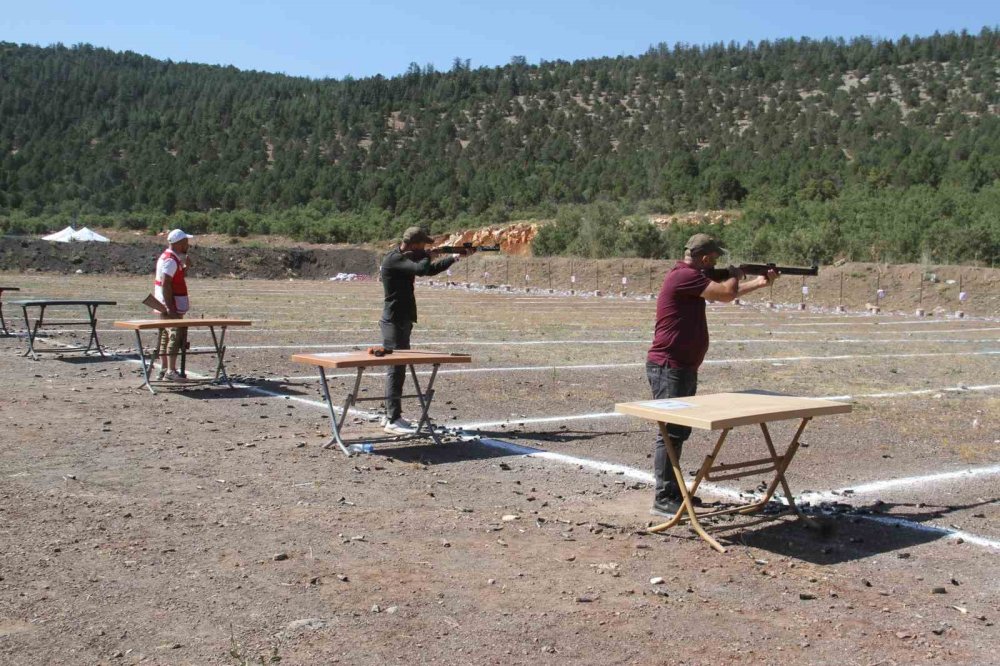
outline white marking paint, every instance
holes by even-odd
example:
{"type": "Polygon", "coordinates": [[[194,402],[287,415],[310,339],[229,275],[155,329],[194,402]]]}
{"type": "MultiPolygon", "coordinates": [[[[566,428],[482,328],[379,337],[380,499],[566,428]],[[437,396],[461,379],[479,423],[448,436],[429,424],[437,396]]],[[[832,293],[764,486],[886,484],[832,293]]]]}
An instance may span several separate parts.
{"type": "MultiPolygon", "coordinates": [[[[462,439],[474,439],[487,446],[504,450],[514,454],[578,466],[603,472],[620,475],[648,484],[655,482],[652,474],[625,465],[610,463],[527,447],[491,438],[479,438],[467,435],[462,439]]],[[[939,535],[955,540],[961,539],[970,544],[1000,550],[1000,542],[963,531],[931,524],[919,523],[896,517],[884,516],[860,515],[859,518],[939,535]]],[[[1000,473],[1000,465],[992,467],[877,482],[862,485],[853,489],[856,494],[901,485],[921,485],[928,483],[1000,473]]],[[[328,406],[323,402],[303,398],[244,384],[234,383],[238,387],[264,396],[286,399],[326,410],[328,406]]],[[[741,501],[752,497],[735,490],[704,481],[700,487],[705,493],[741,501]]],[[[941,390],[982,390],[1000,388],[1000,384],[976,387],[961,387],[941,390]]],[[[113,354],[109,356],[139,365],[140,360],[113,354]]],[[[377,414],[354,409],[354,413],[372,418],[377,414]]],[[[207,376],[192,372],[194,376],[203,378],[207,376]]],[[[612,412],[610,416],[625,416],[612,412]]],[[[466,425],[458,427],[471,428],[478,427],[466,425]]],[[[818,497],[827,493],[812,493],[818,497]]],[[[874,397],[879,397],[883,394],[869,394],[874,397]]],[[[541,418],[529,422],[543,422],[541,418]]],[[[599,413],[595,418],[607,416],[599,413]]],[[[925,393],[925,390],[910,393],[925,393]]],[[[576,418],[586,418],[585,414],[576,418]]],[[[336,412],[343,411],[335,407],[336,412]]]]}
{"type": "Polygon", "coordinates": [[[1000,475],[1000,465],[991,466],[939,473],[906,477],[849,486],[835,491],[802,493],[799,498],[805,501],[843,501],[853,496],[877,493],[887,489],[910,486],[918,486],[978,478],[979,477],[1000,475]]]}
{"type": "MultiPolygon", "coordinates": [[[[851,344],[859,343],[906,344],[975,343],[1000,342],[1000,339],[976,338],[941,340],[909,339],[880,339],[876,338],[827,340],[747,338],[748,339],[731,339],[713,340],[712,345],[725,344],[851,344]]],[[[416,346],[442,346],[446,345],[458,347],[485,346],[502,346],[587,345],[632,345],[639,344],[648,345],[650,341],[646,339],[592,340],[527,340],[481,341],[458,340],[442,341],[421,341],[416,346]]],[[[227,345],[227,349],[234,350],[363,348],[371,345],[374,341],[370,340],[366,342],[343,343],[266,345],[227,345]]],[[[195,351],[212,351],[213,347],[194,347],[195,351]]]]}
{"type": "MultiPolygon", "coordinates": [[[[626,415],[615,412],[596,412],[590,413],[551,417],[510,419],[501,421],[462,424],[454,426],[467,429],[477,429],[515,424],[564,422],[580,420],[590,420],[608,418],[618,418],[626,415]]],[[[819,399],[844,401],[869,398],[885,398],[913,396],[947,392],[990,391],[1000,389],[1000,384],[948,387],[933,389],[927,389],[897,392],[830,396],[820,396],[819,399]]]]}
{"type": "MultiPolygon", "coordinates": [[[[569,465],[620,476],[651,485],[655,482],[652,474],[624,465],[599,461],[536,449],[491,438],[478,439],[481,444],[514,454],[569,465]]],[[[954,540],[961,539],[968,543],[983,547],[1000,550],[1000,542],[956,529],[930,524],[916,522],[897,517],[860,514],[853,517],[884,524],[894,525],[937,535],[954,540]]],[[[704,481],[699,487],[699,494],[711,495],[741,502],[753,501],[759,494],[748,495],[735,490],[704,481]]],[[[808,498],[803,494],[797,498],[799,503],[808,498]]],[[[931,482],[940,475],[930,475],[927,479],[931,482]]],[[[893,480],[881,483],[892,484],[893,480]]]]}
{"type": "MultiPolygon", "coordinates": [[[[1000,355],[1000,349],[976,352],[948,352],[854,355],[808,356],[714,359],[705,361],[704,365],[716,365],[746,363],[838,360],[872,358],[911,358],[922,357],[957,356],[1000,355]]],[[[439,370],[437,375],[452,374],[520,372],[552,372],[570,370],[614,369],[645,366],[644,362],[635,362],[631,363],[559,365],[541,366],[513,366],[470,368],[439,370]]],[[[282,378],[292,380],[318,380],[320,375],[281,375],[282,378]]],[[[355,378],[355,373],[328,375],[327,378],[355,378]]],[[[384,375],[367,374],[363,377],[382,379],[384,375]]],[[[418,371],[417,375],[429,375],[432,371],[418,371]]]]}

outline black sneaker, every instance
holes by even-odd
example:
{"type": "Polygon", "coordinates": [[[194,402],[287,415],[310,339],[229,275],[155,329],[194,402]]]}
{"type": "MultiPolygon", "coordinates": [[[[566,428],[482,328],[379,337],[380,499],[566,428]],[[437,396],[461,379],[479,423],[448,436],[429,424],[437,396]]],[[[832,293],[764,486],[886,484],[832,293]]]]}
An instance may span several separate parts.
{"type": "Polygon", "coordinates": [[[673,517],[677,513],[681,506],[681,499],[669,499],[667,500],[655,500],[650,510],[650,514],[653,515],[665,517],[673,517]]]}
{"type": "MultiPolygon", "coordinates": [[[[670,498],[662,500],[654,500],[653,506],[650,510],[650,514],[655,515],[671,517],[675,515],[680,508],[682,503],[682,498],[678,497],[676,498],[670,498]]],[[[694,507],[701,507],[703,504],[702,500],[696,496],[692,496],[691,500],[694,507]]]]}

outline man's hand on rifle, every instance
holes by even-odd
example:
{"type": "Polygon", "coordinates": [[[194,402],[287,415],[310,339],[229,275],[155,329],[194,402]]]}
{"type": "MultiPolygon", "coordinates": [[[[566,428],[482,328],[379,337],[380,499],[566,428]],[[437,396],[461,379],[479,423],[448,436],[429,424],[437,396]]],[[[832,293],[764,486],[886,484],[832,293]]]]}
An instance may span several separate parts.
{"type": "Polygon", "coordinates": [[[779,275],[778,271],[771,269],[773,270],[768,270],[765,274],[759,275],[756,280],[758,286],[763,287],[769,286],[779,275]]]}

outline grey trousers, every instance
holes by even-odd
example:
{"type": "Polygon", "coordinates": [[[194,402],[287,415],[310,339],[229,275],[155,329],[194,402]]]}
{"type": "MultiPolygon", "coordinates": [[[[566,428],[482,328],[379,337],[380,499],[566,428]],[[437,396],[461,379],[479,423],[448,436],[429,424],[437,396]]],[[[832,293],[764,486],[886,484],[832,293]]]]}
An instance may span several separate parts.
{"type": "MultiPolygon", "coordinates": [[[[401,400],[406,371],[406,366],[387,366],[385,384],[385,402],[386,416],[390,422],[400,418],[402,413],[401,400]]],[[[383,341],[383,347],[388,350],[410,350],[410,338],[414,322],[394,322],[380,319],[380,325],[383,341]]]]}
{"type": "MultiPolygon", "coordinates": [[[[647,361],[646,372],[654,399],[680,398],[695,395],[697,387],[697,369],[670,368],[647,361]]],[[[680,498],[679,486],[674,475],[662,436],[658,432],[654,452],[654,468],[656,501],[675,500],[680,498]]],[[[668,424],[667,429],[668,435],[675,447],[679,459],[684,443],[691,434],[691,427],[668,424]]]]}

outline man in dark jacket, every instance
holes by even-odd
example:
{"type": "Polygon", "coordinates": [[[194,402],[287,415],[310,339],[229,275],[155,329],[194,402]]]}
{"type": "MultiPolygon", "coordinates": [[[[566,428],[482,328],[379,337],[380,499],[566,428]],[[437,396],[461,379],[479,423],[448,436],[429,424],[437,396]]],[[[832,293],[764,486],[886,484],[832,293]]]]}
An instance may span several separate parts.
{"type": "MultiPolygon", "coordinates": [[[[410,227],[404,232],[401,243],[386,254],[382,261],[380,271],[384,292],[384,307],[380,322],[384,348],[388,350],[410,350],[410,337],[413,326],[417,319],[417,312],[414,290],[415,277],[436,275],[446,270],[459,260],[460,255],[456,253],[433,262],[426,246],[434,241],[425,231],[418,227],[410,227]]],[[[401,398],[406,366],[387,366],[385,389],[385,400],[386,416],[385,431],[394,434],[408,434],[414,432],[415,427],[401,416],[401,398]]]]}
{"type": "MultiPolygon", "coordinates": [[[[692,236],[685,245],[685,257],[667,274],[657,300],[656,319],[653,342],[647,354],[646,373],[655,400],[694,396],[697,388],[698,370],[709,348],[709,335],[706,314],[706,300],[726,302],[770,284],[778,275],[774,272],[740,283],[745,276],[739,268],[730,265],[726,279],[714,281],[706,274],[726,250],[711,236],[701,233],[692,236]]],[[[655,496],[651,514],[672,517],[680,507],[681,495],[662,437],[658,435],[654,451],[655,496]]],[[[690,427],[668,424],[667,432],[678,458],[691,431],[690,427]]]]}

